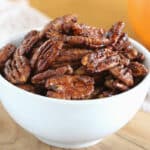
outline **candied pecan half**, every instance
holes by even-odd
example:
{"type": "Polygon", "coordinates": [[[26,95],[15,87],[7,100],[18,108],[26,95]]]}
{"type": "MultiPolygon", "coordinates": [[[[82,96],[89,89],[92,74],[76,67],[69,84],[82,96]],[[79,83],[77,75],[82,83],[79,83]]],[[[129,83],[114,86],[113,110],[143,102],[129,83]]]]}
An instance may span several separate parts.
{"type": "Polygon", "coordinates": [[[87,49],[73,48],[71,49],[63,50],[61,51],[59,56],[57,57],[56,62],[71,62],[69,61],[73,62],[71,61],[77,61],[81,60],[81,58],[87,54],[91,53],[92,51],[87,49]]]}
{"type": "Polygon", "coordinates": [[[26,35],[21,44],[17,49],[15,55],[21,55],[28,54],[28,52],[30,52],[35,44],[40,40],[39,33],[39,31],[33,30],[31,31],[26,35]]]}
{"type": "Polygon", "coordinates": [[[128,86],[133,86],[134,84],[134,82],[131,69],[128,68],[122,65],[119,65],[115,67],[110,69],[111,74],[116,78],[123,82],[124,83],[128,86]]]}
{"type": "Polygon", "coordinates": [[[33,85],[29,84],[21,84],[16,86],[27,91],[34,93],[36,93],[36,89],[33,85]]]}
{"type": "Polygon", "coordinates": [[[105,83],[104,83],[106,87],[107,87],[113,90],[125,91],[129,89],[127,85],[126,85],[120,81],[116,79],[113,79],[111,76],[110,78],[106,78],[105,83]]]}
{"type": "Polygon", "coordinates": [[[46,80],[47,79],[53,76],[67,74],[72,74],[73,72],[73,70],[70,65],[65,65],[67,66],[60,67],[54,70],[50,69],[47,70],[41,73],[37,74],[32,77],[32,83],[35,84],[45,84],[46,80]]]}
{"type": "Polygon", "coordinates": [[[5,46],[1,48],[0,53],[0,68],[3,68],[4,65],[8,59],[12,56],[16,49],[16,48],[17,47],[12,44],[9,44],[5,45],[5,46]]]}
{"type": "Polygon", "coordinates": [[[69,75],[63,75],[61,76],[56,76],[49,78],[46,82],[45,87],[50,90],[53,90],[51,91],[50,91],[46,94],[50,97],[53,97],[67,99],[82,99],[88,97],[94,90],[94,82],[93,78],[92,78],[88,76],[69,75]]]}
{"type": "Polygon", "coordinates": [[[110,41],[106,38],[95,38],[91,37],[75,36],[63,36],[63,41],[71,45],[76,46],[84,47],[85,46],[91,48],[100,48],[110,44],[110,41]]]}
{"type": "Polygon", "coordinates": [[[148,73],[148,69],[142,64],[138,62],[131,62],[129,66],[132,71],[133,76],[136,77],[143,77],[148,73]]]}
{"type": "Polygon", "coordinates": [[[35,51],[34,55],[32,57],[30,62],[32,65],[32,67],[36,65],[36,71],[39,72],[46,70],[55,60],[59,54],[60,52],[61,47],[62,49],[63,43],[60,41],[53,41],[49,40],[47,41],[43,44],[40,47],[37,51],[35,51]]]}
{"type": "Polygon", "coordinates": [[[40,34],[41,38],[42,37],[46,35],[47,37],[47,33],[50,31],[62,32],[64,30],[63,25],[64,27],[64,24],[74,23],[77,22],[77,16],[75,15],[64,15],[66,16],[59,17],[51,21],[49,22],[51,23],[49,23],[45,26],[43,30],[40,34]]]}
{"type": "Polygon", "coordinates": [[[10,59],[6,62],[4,70],[4,72],[6,79],[15,84],[21,84],[25,83],[28,79],[30,75],[31,70],[29,62],[27,58],[23,56],[17,56],[15,57],[13,58],[15,59],[10,59]]]}
{"type": "Polygon", "coordinates": [[[134,47],[130,45],[130,46],[127,47],[122,53],[122,54],[131,60],[133,60],[137,58],[138,56],[138,52],[134,47]]]}
{"type": "Polygon", "coordinates": [[[121,33],[120,37],[117,42],[112,45],[113,46],[115,50],[119,51],[123,51],[130,45],[132,44],[129,42],[129,40],[128,35],[125,33],[121,33]]]}
{"type": "Polygon", "coordinates": [[[29,55],[29,57],[31,68],[33,68],[33,70],[36,64],[37,60],[37,59],[41,52],[40,50],[39,52],[39,48],[46,42],[46,40],[42,40],[41,42],[41,40],[37,42],[33,48],[34,49],[30,52],[32,53],[29,53],[28,57],[29,55]]]}
{"type": "Polygon", "coordinates": [[[118,41],[122,33],[123,28],[125,27],[125,23],[124,23],[120,21],[121,22],[118,22],[111,27],[107,34],[107,36],[110,40],[110,42],[111,40],[113,44],[116,44],[118,41]]]}
{"type": "Polygon", "coordinates": [[[72,23],[68,23],[70,24],[64,24],[64,32],[68,34],[68,33],[72,33],[73,35],[77,35],[86,37],[101,38],[103,37],[105,33],[104,29],[100,28],[98,28],[86,25],[87,24],[72,23]]]}
{"type": "Polygon", "coordinates": [[[87,55],[83,57],[81,61],[83,66],[86,66],[87,70],[94,72],[101,72],[105,70],[107,70],[113,67],[114,67],[119,64],[120,60],[120,56],[119,55],[118,56],[116,52],[109,49],[102,49],[100,50],[99,50],[90,54],[87,54],[87,55]]]}

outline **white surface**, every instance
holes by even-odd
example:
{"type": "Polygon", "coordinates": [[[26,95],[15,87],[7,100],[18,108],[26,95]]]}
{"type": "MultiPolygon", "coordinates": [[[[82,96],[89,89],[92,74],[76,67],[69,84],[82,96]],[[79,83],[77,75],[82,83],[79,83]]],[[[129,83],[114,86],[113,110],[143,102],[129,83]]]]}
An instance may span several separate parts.
{"type": "MultiPolygon", "coordinates": [[[[148,74],[140,84],[128,91],[114,96],[97,100],[74,101],[60,100],[55,99],[37,95],[28,92],[16,87],[7,81],[0,75],[0,98],[4,107],[15,121],[25,129],[34,135],[38,137],[42,137],[42,140],[48,143],[52,143],[53,145],[66,147],[67,148],[86,146],[92,142],[99,140],[115,132],[126,124],[135,114],[141,106],[143,102],[150,85],[150,74],[148,74]]],[[[135,41],[131,40],[132,44],[140,51],[143,52],[146,57],[145,65],[150,69],[150,53],[142,46],[135,41]]],[[[20,40],[23,35],[21,35],[8,42],[16,43],[20,40]]]]}

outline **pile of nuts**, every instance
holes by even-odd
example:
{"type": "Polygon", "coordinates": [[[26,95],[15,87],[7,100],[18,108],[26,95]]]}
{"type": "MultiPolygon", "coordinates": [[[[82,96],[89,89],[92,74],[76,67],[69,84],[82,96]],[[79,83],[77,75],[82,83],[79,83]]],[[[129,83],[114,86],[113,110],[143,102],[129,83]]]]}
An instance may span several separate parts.
{"type": "Polygon", "coordinates": [[[126,33],[122,31],[125,25],[122,21],[115,24],[107,31],[102,28],[93,27],[83,24],[77,23],[77,17],[74,15],[66,15],[55,19],[45,26],[43,30],[39,31],[35,30],[29,32],[18,47],[12,44],[8,44],[1,49],[0,54],[0,66],[1,74],[10,82],[18,87],[31,92],[50,97],[65,99],[72,99],[76,100],[85,99],[90,99],[108,97],[126,91],[135,86],[146,76],[148,69],[142,64],[145,58],[143,54],[139,52],[132,46],[126,33]]]}

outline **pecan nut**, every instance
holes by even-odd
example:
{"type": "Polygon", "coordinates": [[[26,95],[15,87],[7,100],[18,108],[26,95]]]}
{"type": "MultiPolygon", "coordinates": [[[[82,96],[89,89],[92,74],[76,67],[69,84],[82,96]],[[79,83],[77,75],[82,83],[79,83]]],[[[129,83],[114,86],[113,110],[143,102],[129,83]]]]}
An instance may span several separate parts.
{"type": "Polygon", "coordinates": [[[32,64],[32,67],[35,63],[37,72],[40,72],[46,70],[55,60],[59,54],[61,49],[63,45],[64,44],[60,41],[55,41],[57,42],[53,41],[53,42],[50,40],[47,41],[38,48],[38,50],[34,53],[30,63],[32,64]]]}
{"type": "Polygon", "coordinates": [[[77,22],[77,16],[75,15],[66,15],[62,17],[59,17],[53,20],[54,21],[49,21],[51,22],[47,24],[41,32],[40,35],[41,37],[46,36],[47,36],[47,33],[53,31],[58,32],[62,32],[66,29],[62,27],[65,25],[64,24],[74,23],[77,22]]]}
{"type": "Polygon", "coordinates": [[[4,65],[8,59],[12,56],[16,49],[16,48],[17,47],[12,44],[9,44],[5,45],[2,49],[1,47],[0,54],[0,68],[3,68],[4,65]]]}
{"type": "Polygon", "coordinates": [[[117,79],[113,79],[111,76],[110,78],[106,78],[105,83],[104,83],[106,87],[111,88],[109,89],[116,90],[117,92],[117,90],[121,91],[125,91],[129,89],[129,87],[117,79]]]}
{"type": "Polygon", "coordinates": [[[72,74],[73,72],[73,70],[70,65],[65,65],[67,66],[60,67],[54,70],[50,69],[48,69],[48,70],[41,73],[37,74],[32,77],[32,83],[35,84],[45,84],[46,80],[51,77],[53,76],[67,74],[72,74]]]}
{"type": "Polygon", "coordinates": [[[119,54],[118,56],[116,52],[112,51],[109,49],[103,49],[105,50],[100,50],[96,52],[89,54],[88,54],[82,58],[82,62],[81,60],[83,67],[84,65],[87,69],[88,70],[94,72],[101,72],[105,70],[107,70],[118,65],[120,61],[120,57],[119,54]]]}
{"type": "Polygon", "coordinates": [[[57,76],[50,78],[46,81],[45,87],[50,90],[52,90],[47,93],[47,95],[52,97],[53,96],[55,95],[56,98],[71,99],[82,99],[88,97],[94,90],[94,81],[91,77],[87,76],[69,75],[64,75],[62,76],[57,76]]]}
{"type": "Polygon", "coordinates": [[[133,76],[136,77],[141,77],[145,76],[148,72],[148,69],[142,64],[138,62],[131,62],[129,66],[132,71],[133,76]]]}
{"type": "Polygon", "coordinates": [[[31,70],[30,65],[28,59],[23,56],[17,56],[13,59],[10,59],[6,62],[4,70],[4,72],[6,79],[12,83],[17,84],[21,84],[25,83],[28,79],[30,75],[31,70]]]}
{"type": "Polygon", "coordinates": [[[74,35],[82,36],[87,37],[100,38],[104,37],[105,33],[104,29],[100,28],[92,27],[85,24],[74,23],[70,23],[68,24],[64,24],[64,28],[66,32],[67,31],[66,33],[72,33],[74,35]]]}
{"type": "Polygon", "coordinates": [[[122,22],[117,22],[117,23],[113,25],[109,31],[108,30],[107,36],[113,44],[114,46],[118,41],[119,39],[122,34],[122,31],[125,26],[126,25],[122,22]]]}
{"type": "Polygon", "coordinates": [[[82,57],[92,52],[90,51],[92,50],[84,49],[76,48],[72,49],[74,48],[70,49],[64,50],[61,51],[59,56],[56,60],[57,64],[59,62],[70,62],[77,61],[81,60],[82,57]]]}
{"type": "Polygon", "coordinates": [[[33,47],[40,39],[39,35],[39,31],[33,30],[29,32],[25,37],[21,44],[17,49],[15,55],[20,56],[26,54],[27,54],[31,51],[33,47]]]}
{"type": "Polygon", "coordinates": [[[110,69],[110,71],[113,76],[121,81],[128,86],[133,86],[134,84],[134,82],[131,69],[128,68],[123,66],[124,65],[120,65],[118,66],[117,66],[113,68],[110,69]]]}
{"type": "Polygon", "coordinates": [[[106,38],[95,38],[91,37],[75,36],[63,36],[63,41],[73,46],[87,47],[90,48],[100,48],[106,46],[110,44],[110,40],[109,40],[106,38]]]}

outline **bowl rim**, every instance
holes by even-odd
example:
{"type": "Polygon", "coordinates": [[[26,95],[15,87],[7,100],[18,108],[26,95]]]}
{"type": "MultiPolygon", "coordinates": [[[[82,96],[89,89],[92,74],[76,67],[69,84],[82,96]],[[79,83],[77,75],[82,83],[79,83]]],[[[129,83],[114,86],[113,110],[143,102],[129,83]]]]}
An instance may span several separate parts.
{"type": "MultiPolygon", "coordinates": [[[[13,89],[17,91],[17,93],[21,94],[23,93],[29,95],[27,96],[35,97],[35,99],[37,98],[44,102],[44,101],[53,102],[62,103],[67,104],[65,103],[72,104],[84,104],[88,103],[87,104],[95,102],[104,102],[109,100],[110,101],[111,101],[113,97],[113,99],[120,97],[121,97],[131,92],[136,91],[136,89],[143,85],[147,82],[150,82],[150,69],[148,73],[143,79],[143,80],[134,87],[124,92],[114,95],[110,97],[99,98],[91,99],[74,100],[70,100],[57,98],[48,97],[32,93],[22,89],[14,85],[8,81],[0,74],[0,82],[5,85],[8,86],[13,89]]],[[[137,49],[141,49],[145,56],[146,55],[150,60],[150,52],[141,44],[135,40],[131,38],[129,38],[130,42],[134,44],[135,45],[137,46],[135,47],[140,47],[137,49]]],[[[7,42],[11,42],[11,41],[16,38],[12,38],[7,41],[7,42]]],[[[24,34],[23,32],[22,34],[24,34]]],[[[150,88],[150,85],[149,86],[150,88]]]]}

